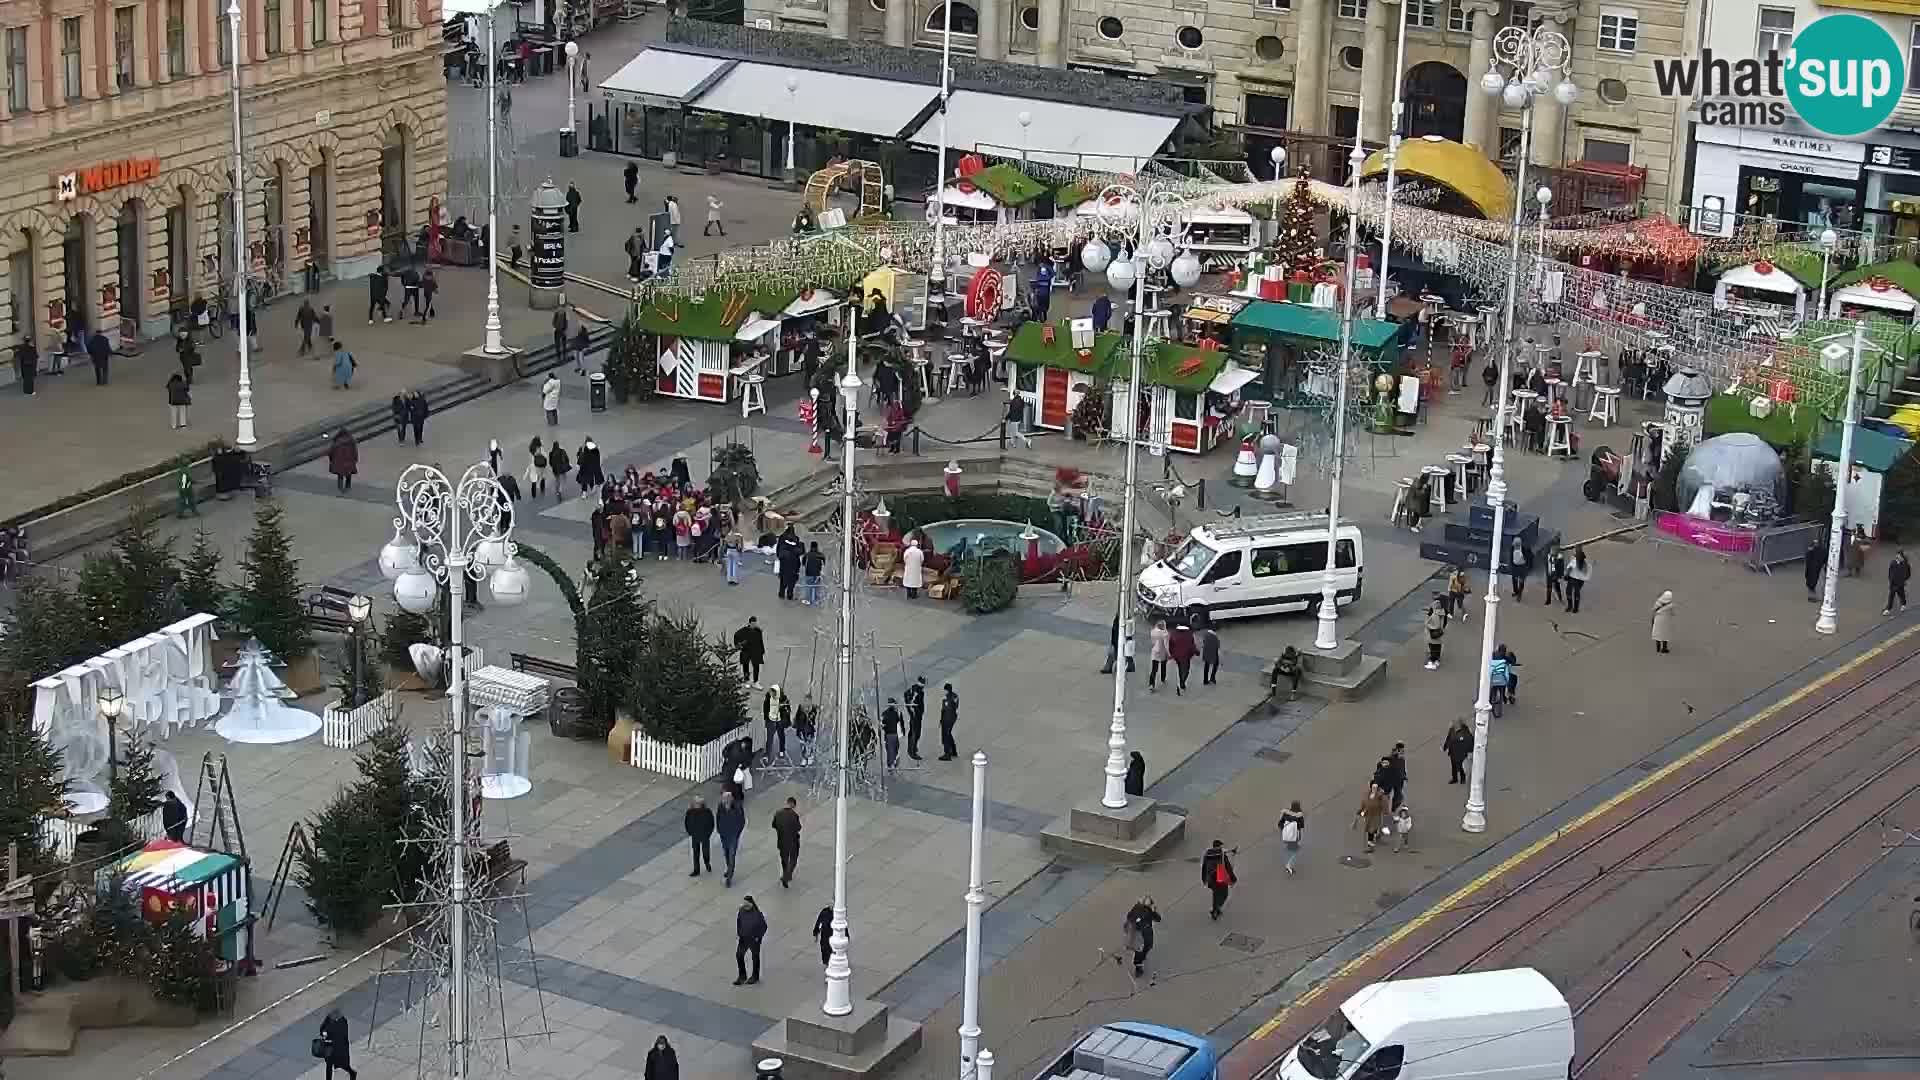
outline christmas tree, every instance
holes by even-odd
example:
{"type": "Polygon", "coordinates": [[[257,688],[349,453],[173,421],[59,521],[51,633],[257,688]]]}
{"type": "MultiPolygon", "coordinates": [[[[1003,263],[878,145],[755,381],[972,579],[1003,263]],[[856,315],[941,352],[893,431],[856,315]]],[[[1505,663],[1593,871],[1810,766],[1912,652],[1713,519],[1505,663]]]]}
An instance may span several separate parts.
{"type": "Polygon", "coordinates": [[[312,634],[301,602],[301,579],[298,564],[291,554],[291,542],[282,525],[282,513],[277,505],[264,501],[256,511],[256,522],[248,541],[247,555],[241,564],[245,583],[234,598],[234,619],[270,653],[290,660],[306,653],[312,646],[312,634]]]}
{"type": "Polygon", "coordinates": [[[203,529],[196,534],[194,545],[182,564],[179,592],[182,605],[188,614],[204,613],[218,615],[222,613],[227,603],[227,590],[218,578],[222,555],[203,529]]]}
{"type": "Polygon", "coordinates": [[[1289,278],[1295,270],[1312,274],[1321,264],[1320,245],[1314,226],[1314,207],[1311,201],[1309,180],[1302,174],[1283,201],[1275,246],[1275,263],[1286,268],[1289,278]]]}
{"type": "Polygon", "coordinates": [[[309,712],[283,704],[297,695],[271,670],[272,656],[258,639],[251,639],[240,650],[226,694],[232,704],[215,725],[217,732],[231,742],[251,744],[279,744],[306,738],[321,730],[321,718],[309,712]]]}

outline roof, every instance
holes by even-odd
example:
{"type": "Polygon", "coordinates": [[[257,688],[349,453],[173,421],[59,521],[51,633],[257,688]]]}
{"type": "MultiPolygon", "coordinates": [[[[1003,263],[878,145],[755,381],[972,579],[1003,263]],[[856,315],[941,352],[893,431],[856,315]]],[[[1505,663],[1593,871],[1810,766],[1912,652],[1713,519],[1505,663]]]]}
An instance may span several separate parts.
{"type": "Polygon", "coordinates": [[[1719,284],[1735,287],[1753,289],[1791,295],[1806,292],[1806,287],[1798,277],[1773,264],[1769,264],[1766,272],[1762,273],[1758,263],[1729,268],[1720,275],[1719,284]]]}
{"type": "MultiPolygon", "coordinates": [[[[1397,173],[1417,175],[1450,188],[1461,196],[1487,219],[1502,220],[1512,214],[1512,201],[1508,183],[1502,171],[1477,150],[1449,140],[1422,137],[1402,142],[1398,152],[1397,173]]],[[[1380,150],[1369,156],[1363,165],[1362,176],[1367,179],[1387,172],[1386,151],[1380,150]]]]}
{"type": "MultiPolygon", "coordinates": [[[[1885,474],[1914,446],[1913,440],[1896,437],[1883,432],[1861,426],[1856,428],[1852,450],[1854,463],[1873,472],[1885,474]]],[[[1814,443],[1813,456],[1820,459],[1839,461],[1842,431],[1838,426],[1833,426],[1814,443]]]]}
{"type": "MultiPolygon", "coordinates": [[[[1034,162],[1100,171],[1132,173],[1148,163],[1179,125],[1179,117],[1126,111],[1114,108],[1070,104],[961,88],[950,96],[944,118],[950,153],[982,152],[1007,157],[1022,155],[1034,162]],[[1032,122],[1023,128],[1017,118],[1024,113],[1032,122]]],[[[908,138],[912,144],[930,148],[937,145],[941,120],[936,111],[908,138]]]]}
{"type": "Polygon", "coordinates": [[[1837,288],[1855,284],[1866,284],[1877,279],[1881,279],[1911,296],[1920,296],[1920,267],[1907,260],[1894,260],[1863,266],[1835,277],[1833,283],[1837,288]]]}
{"type": "Polygon", "coordinates": [[[1023,206],[1038,199],[1047,193],[1048,187],[1022,172],[1018,167],[1001,161],[965,179],[1004,205],[1011,207],[1023,206]]]}
{"type": "MultiPolygon", "coordinates": [[[[1308,305],[1271,301],[1253,301],[1232,320],[1235,327],[1256,330],[1275,335],[1315,341],[1338,343],[1341,335],[1341,316],[1333,311],[1308,305]]],[[[1401,331],[1400,324],[1379,320],[1356,318],[1353,323],[1353,344],[1358,348],[1380,350],[1390,345],[1401,331]]]]}
{"type": "Polygon", "coordinates": [[[1082,178],[1057,189],[1054,193],[1054,204],[1057,211],[1065,211],[1076,207],[1096,197],[1105,186],[1103,182],[1082,178]]]}
{"type": "Polygon", "coordinates": [[[938,95],[936,89],[883,79],[741,61],[691,103],[697,109],[782,122],[804,123],[817,128],[842,130],[892,139],[900,136],[938,95]]]}
{"type": "Polygon", "coordinates": [[[121,860],[115,867],[126,874],[126,882],[129,889],[149,887],[167,889],[202,884],[234,869],[239,865],[239,860],[228,854],[199,850],[171,840],[155,840],[142,850],[121,860]]]}
{"type": "Polygon", "coordinates": [[[1222,349],[1205,350],[1171,341],[1160,341],[1155,343],[1145,360],[1142,376],[1145,383],[1187,392],[1198,392],[1206,389],[1227,365],[1228,354],[1222,349]]]}
{"type": "Polygon", "coordinates": [[[1829,294],[1829,311],[1839,311],[1842,305],[1850,305],[1911,314],[1916,308],[1916,299],[1914,293],[1889,281],[1872,282],[1865,280],[1834,289],[1829,294]]]}
{"type": "Polygon", "coordinates": [[[1127,338],[1117,333],[1095,334],[1090,358],[1083,360],[1071,346],[1071,331],[1066,319],[1055,322],[1055,341],[1050,345],[1044,342],[1044,324],[1031,321],[1022,324],[1008,344],[1006,358],[1022,365],[1059,368],[1073,372],[1099,376],[1111,375],[1115,358],[1127,338]]]}
{"type": "Polygon", "coordinates": [[[736,331],[753,312],[770,315],[783,311],[799,294],[794,289],[754,292],[743,289],[717,287],[708,291],[699,302],[674,296],[662,296],[649,300],[640,310],[637,323],[642,331],[659,336],[729,342],[734,340],[736,331]]]}
{"type": "Polygon", "coordinates": [[[1506,1036],[1529,1029],[1546,1029],[1564,1023],[1570,1057],[1572,1033],[1570,1011],[1566,998],[1542,974],[1531,968],[1510,969],[1376,983],[1357,991],[1342,1004],[1342,1011],[1360,1032],[1374,1042],[1398,1028],[1412,1037],[1411,1027],[1444,1024],[1451,1039],[1506,1036]]]}
{"type": "Polygon", "coordinates": [[[642,51],[599,85],[604,97],[616,101],[667,108],[679,108],[705,83],[717,73],[732,67],[736,62],[725,58],[679,53],[657,48],[650,48],[642,51]]]}

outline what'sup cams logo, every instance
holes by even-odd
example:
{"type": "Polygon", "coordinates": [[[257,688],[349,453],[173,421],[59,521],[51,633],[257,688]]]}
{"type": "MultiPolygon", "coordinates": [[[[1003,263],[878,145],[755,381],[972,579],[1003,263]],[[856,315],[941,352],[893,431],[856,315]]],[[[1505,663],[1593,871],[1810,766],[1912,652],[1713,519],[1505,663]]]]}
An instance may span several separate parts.
{"type": "Polygon", "coordinates": [[[1804,124],[1826,135],[1847,138],[1881,127],[1890,117],[1907,82],[1906,57],[1888,30],[1864,16],[1846,14],[1821,17],[1798,32],[1789,50],[1759,59],[1729,60],[1705,49],[1698,59],[1671,58],[1654,60],[1654,77],[1662,96],[1702,99],[1699,110],[1701,123],[1755,127],[1778,126],[1786,122],[1788,105],[1804,124]]]}

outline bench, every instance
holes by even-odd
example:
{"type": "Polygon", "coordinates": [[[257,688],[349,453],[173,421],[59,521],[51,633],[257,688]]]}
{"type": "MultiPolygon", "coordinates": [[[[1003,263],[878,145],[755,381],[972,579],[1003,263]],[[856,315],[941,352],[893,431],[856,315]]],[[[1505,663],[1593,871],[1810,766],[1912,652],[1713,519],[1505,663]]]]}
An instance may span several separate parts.
{"type": "Polygon", "coordinates": [[[519,652],[511,652],[510,657],[510,667],[514,671],[562,679],[578,683],[578,672],[576,666],[519,652]]]}
{"type": "Polygon", "coordinates": [[[307,616],[307,622],[314,629],[318,631],[348,635],[353,634],[355,627],[351,620],[345,616],[323,612],[310,611],[307,616]]]}
{"type": "Polygon", "coordinates": [[[314,592],[307,595],[306,604],[310,616],[318,612],[326,611],[343,613],[347,611],[348,602],[357,595],[352,591],[328,585],[322,585],[314,592]]]}
{"type": "Polygon", "coordinates": [[[478,868],[482,879],[483,888],[495,893],[510,891],[505,888],[508,882],[517,878],[518,892],[524,893],[526,888],[525,875],[528,863],[513,856],[508,840],[501,840],[487,847],[481,857],[482,866],[478,868]]]}

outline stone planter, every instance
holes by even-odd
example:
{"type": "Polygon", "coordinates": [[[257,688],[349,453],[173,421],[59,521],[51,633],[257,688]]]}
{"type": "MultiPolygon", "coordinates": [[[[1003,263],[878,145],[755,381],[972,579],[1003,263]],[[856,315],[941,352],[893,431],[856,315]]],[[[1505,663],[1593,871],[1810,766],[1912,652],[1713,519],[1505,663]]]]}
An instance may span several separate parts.
{"type": "Polygon", "coordinates": [[[352,749],[364,742],[372,732],[391,723],[398,715],[395,691],[389,690],[360,707],[351,710],[340,708],[341,702],[336,701],[326,706],[323,712],[323,744],[331,748],[352,749]]]}
{"type": "Polygon", "coordinates": [[[630,763],[636,767],[692,782],[703,782],[718,774],[722,767],[722,751],[725,746],[749,734],[752,726],[745,725],[705,744],[684,746],[665,743],[651,738],[638,729],[633,730],[631,737],[630,763]]]}

